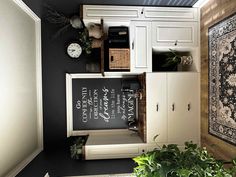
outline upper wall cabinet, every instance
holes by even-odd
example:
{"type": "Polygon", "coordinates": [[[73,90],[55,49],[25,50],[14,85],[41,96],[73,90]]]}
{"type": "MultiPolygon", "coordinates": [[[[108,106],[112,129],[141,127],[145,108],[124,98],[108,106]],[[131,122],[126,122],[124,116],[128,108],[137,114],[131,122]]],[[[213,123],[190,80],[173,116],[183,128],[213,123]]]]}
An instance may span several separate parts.
{"type": "Polygon", "coordinates": [[[198,21],[198,9],[196,8],[176,8],[170,7],[172,8],[154,7],[147,7],[143,9],[144,18],[146,19],[162,21],[170,20],[175,21],[198,21]]]}
{"type": "Polygon", "coordinates": [[[170,7],[172,8],[162,7],[153,7],[131,6],[120,6],[98,5],[83,5],[83,19],[87,20],[88,19],[111,19],[111,18],[135,20],[156,20],[160,21],[164,20],[181,21],[198,21],[198,9],[196,8],[176,8],[170,7]]]}
{"type": "Polygon", "coordinates": [[[152,68],[152,62],[151,57],[152,53],[151,42],[151,22],[141,21],[132,21],[131,24],[130,28],[130,32],[131,52],[131,72],[135,73],[150,72],[151,72],[152,68]]]}
{"type": "MultiPolygon", "coordinates": [[[[130,73],[138,73],[155,71],[155,64],[153,56],[155,52],[166,52],[170,49],[190,54],[193,58],[193,64],[189,67],[183,67],[177,71],[200,71],[199,50],[199,8],[186,8],[164,7],[155,7],[133,6],[120,6],[98,5],[83,5],[83,20],[86,26],[91,22],[98,23],[103,19],[103,30],[106,35],[110,26],[125,26],[129,27],[130,53],[130,73]]],[[[155,59],[156,63],[160,62],[158,61],[155,59]]]]}
{"type": "Polygon", "coordinates": [[[198,45],[198,34],[197,36],[198,23],[196,22],[152,22],[152,46],[157,46],[180,47],[182,46],[187,47],[193,47],[198,45]]]}
{"type": "Polygon", "coordinates": [[[141,7],[129,6],[112,6],[94,5],[83,5],[83,19],[102,19],[100,18],[107,19],[112,18],[112,19],[116,18],[125,19],[137,19],[141,17],[142,9],[141,7]]]}

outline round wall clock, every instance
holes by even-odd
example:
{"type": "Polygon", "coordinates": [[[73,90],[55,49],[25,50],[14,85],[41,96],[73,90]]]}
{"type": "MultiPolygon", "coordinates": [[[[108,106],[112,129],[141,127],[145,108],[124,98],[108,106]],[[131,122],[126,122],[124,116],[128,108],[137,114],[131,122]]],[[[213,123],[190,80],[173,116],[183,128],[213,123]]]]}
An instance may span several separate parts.
{"type": "Polygon", "coordinates": [[[72,58],[79,58],[82,52],[82,50],[81,46],[77,43],[70,43],[67,48],[67,54],[72,58]]]}

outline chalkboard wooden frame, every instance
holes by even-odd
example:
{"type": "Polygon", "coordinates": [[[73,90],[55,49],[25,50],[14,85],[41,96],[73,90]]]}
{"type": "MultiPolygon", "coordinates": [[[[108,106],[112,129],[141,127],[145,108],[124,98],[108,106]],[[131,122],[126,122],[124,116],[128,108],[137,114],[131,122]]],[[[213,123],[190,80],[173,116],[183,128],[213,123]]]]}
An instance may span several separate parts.
{"type": "Polygon", "coordinates": [[[127,75],[115,73],[108,75],[103,76],[102,74],[98,73],[74,74],[66,73],[66,100],[67,118],[67,137],[74,136],[83,135],[87,135],[91,133],[101,132],[108,133],[114,133],[114,131],[118,133],[121,132],[127,131],[127,129],[111,129],[93,130],[73,130],[73,110],[72,99],[73,101],[72,95],[73,97],[72,90],[72,83],[73,79],[90,78],[100,78],[104,79],[109,78],[132,78],[136,76],[136,75],[127,74],[127,75]]]}

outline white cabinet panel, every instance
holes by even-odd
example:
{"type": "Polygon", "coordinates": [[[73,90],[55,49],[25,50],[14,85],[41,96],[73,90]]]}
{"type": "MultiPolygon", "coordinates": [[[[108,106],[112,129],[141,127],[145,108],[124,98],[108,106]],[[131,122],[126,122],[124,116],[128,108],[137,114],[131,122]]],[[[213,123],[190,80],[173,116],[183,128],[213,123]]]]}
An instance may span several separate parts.
{"type": "Polygon", "coordinates": [[[200,131],[199,120],[200,113],[199,104],[199,80],[198,73],[169,73],[168,76],[168,143],[175,143],[182,144],[186,141],[193,140],[196,144],[199,140],[199,129],[200,131]]]}
{"type": "Polygon", "coordinates": [[[196,8],[176,8],[170,7],[172,8],[154,7],[145,7],[144,10],[144,15],[145,19],[156,20],[160,21],[164,20],[184,21],[197,21],[198,19],[198,9],[196,8]]]}
{"type": "Polygon", "coordinates": [[[101,145],[85,146],[85,158],[86,160],[99,159],[105,159],[122,158],[131,158],[139,155],[146,151],[146,147],[144,146],[147,144],[116,144],[112,145],[101,145]]]}
{"type": "Polygon", "coordinates": [[[197,21],[198,19],[198,9],[196,8],[186,8],[164,7],[152,7],[130,6],[120,6],[100,5],[83,5],[83,19],[97,19],[97,18],[101,19],[101,18],[105,19],[109,18],[139,20],[156,20],[160,21],[164,20],[185,21],[197,21]]]}
{"type": "Polygon", "coordinates": [[[99,19],[103,18],[104,19],[113,18],[120,19],[136,19],[140,17],[142,8],[141,7],[129,6],[113,6],[95,5],[83,5],[83,19],[99,19]]]}
{"type": "Polygon", "coordinates": [[[158,135],[156,142],[167,142],[167,74],[165,73],[147,73],[146,76],[146,80],[147,88],[146,86],[147,92],[147,98],[146,102],[147,108],[147,122],[146,127],[147,125],[147,143],[152,143],[154,142],[153,137],[154,139],[154,136],[158,135]]]}
{"type": "Polygon", "coordinates": [[[195,46],[197,46],[198,41],[197,30],[198,29],[197,22],[152,22],[152,46],[167,46],[172,47],[176,46],[177,47],[186,46],[190,47],[195,46]]]}
{"type": "Polygon", "coordinates": [[[156,139],[158,143],[174,143],[182,146],[185,142],[191,140],[198,144],[200,140],[200,99],[199,101],[200,93],[199,95],[200,90],[199,73],[185,73],[147,73],[146,83],[147,85],[146,89],[147,89],[147,143],[153,143],[153,137],[158,134],[160,136],[156,139]]]}
{"type": "Polygon", "coordinates": [[[130,44],[132,48],[131,53],[131,72],[137,73],[148,72],[152,70],[152,61],[151,56],[152,52],[151,43],[151,22],[133,21],[131,22],[130,33],[130,40],[131,44],[130,44]]]}

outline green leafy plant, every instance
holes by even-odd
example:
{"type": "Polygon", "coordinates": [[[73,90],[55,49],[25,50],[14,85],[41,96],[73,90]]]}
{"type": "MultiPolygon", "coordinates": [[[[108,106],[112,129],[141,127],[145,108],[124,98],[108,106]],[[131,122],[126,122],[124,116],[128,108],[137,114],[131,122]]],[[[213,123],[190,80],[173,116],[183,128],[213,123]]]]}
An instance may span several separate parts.
{"type": "Polygon", "coordinates": [[[73,145],[70,146],[70,150],[71,158],[74,159],[81,159],[82,157],[82,153],[83,153],[82,149],[84,144],[85,144],[86,140],[86,137],[79,136],[81,137],[76,137],[75,141],[74,139],[73,145]]]}
{"type": "Polygon", "coordinates": [[[162,148],[158,148],[134,158],[132,159],[139,165],[134,168],[134,176],[141,177],[234,177],[236,174],[236,159],[231,162],[232,167],[228,169],[224,168],[224,162],[217,160],[209,154],[205,148],[200,148],[195,144],[191,142],[185,142],[185,148],[182,152],[175,144],[168,145],[164,145],[162,148]]]}
{"type": "Polygon", "coordinates": [[[165,62],[162,66],[163,67],[177,67],[177,65],[181,63],[181,56],[177,54],[175,50],[169,49],[171,51],[167,53],[167,59],[166,57],[165,62]]]}
{"type": "Polygon", "coordinates": [[[86,54],[91,54],[92,50],[92,38],[89,37],[88,31],[86,27],[85,27],[83,31],[78,32],[78,38],[80,45],[81,43],[82,50],[86,52],[86,54]]]}
{"type": "Polygon", "coordinates": [[[91,54],[92,50],[92,38],[89,37],[88,29],[87,28],[84,24],[83,20],[77,15],[73,15],[70,17],[68,17],[62,13],[59,12],[54,9],[50,6],[46,4],[45,7],[47,11],[45,18],[47,19],[47,21],[60,27],[60,29],[55,33],[53,37],[55,38],[60,36],[65,32],[71,27],[77,30],[78,34],[78,36],[77,37],[81,46],[83,51],[87,53],[85,54],[91,54]]]}

